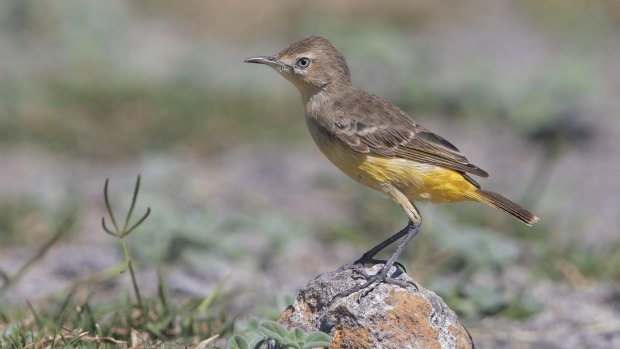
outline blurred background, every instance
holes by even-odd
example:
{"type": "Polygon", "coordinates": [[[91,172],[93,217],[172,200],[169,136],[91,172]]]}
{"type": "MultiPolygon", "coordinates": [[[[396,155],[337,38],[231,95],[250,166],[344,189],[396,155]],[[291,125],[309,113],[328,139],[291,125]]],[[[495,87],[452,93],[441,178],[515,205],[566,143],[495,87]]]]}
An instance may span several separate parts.
{"type": "Polygon", "coordinates": [[[83,281],[123,260],[116,241],[105,234],[99,224],[105,212],[102,190],[105,178],[110,178],[110,196],[119,216],[128,205],[136,174],[143,175],[137,215],[150,206],[152,216],[128,239],[145,295],[156,293],[158,267],[175,298],[207,295],[217,285],[224,285],[223,312],[236,319],[276,316],[304,284],[317,274],[337,269],[405,225],[407,219],[393,202],[351,181],[322,157],[306,131],[300,98],[293,86],[268,68],[242,63],[246,57],[273,54],[304,35],[327,36],[347,57],[355,86],[385,97],[413,115],[421,124],[453,142],[471,161],[492,174],[480,184],[527,206],[542,219],[531,229],[492,209],[471,203],[437,206],[419,204],[425,225],[402,259],[410,275],[443,298],[458,313],[480,347],[608,348],[620,344],[620,146],[620,2],[612,0],[438,1],[197,1],[56,1],[8,0],[0,2],[0,270],[5,283],[0,293],[0,308],[24,308],[27,302],[47,302],[77,288],[102,304],[130,293],[130,282],[124,278],[89,284],[83,281]],[[26,271],[18,272],[58,230],[63,233],[26,271]],[[7,282],[17,272],[20,278],[7,282]]]}

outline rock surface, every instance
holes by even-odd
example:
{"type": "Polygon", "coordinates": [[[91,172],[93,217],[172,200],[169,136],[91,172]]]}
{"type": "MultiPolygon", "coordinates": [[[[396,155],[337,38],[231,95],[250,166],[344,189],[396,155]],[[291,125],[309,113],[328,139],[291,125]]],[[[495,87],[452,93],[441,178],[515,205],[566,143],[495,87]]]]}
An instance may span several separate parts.
{"type": "MultiPolygon", "coordinates": [[[[396,348],[400,349],[409,348],[423,349],[474,348],[471,337],[463,325],[459,322],[455,313],[435,293],[415,284],[408,275],[402,273],[396,278],[411,284],[407,288],[385,283],[381,283],[373,288],[360,291],[345,297],[334,298],[335,295],[365,281],[351,270],[347,269],[319,275],[301,290],[295,302],[281,314],[279,322],[288,328],[299,327],[306,332],[319,330],[328,333],[332,336],[332,348],[376,348],[381,349],[396,348]]],[[[376,265],[364,269],[369,273],[375,274],[382,265],[376,265]]]]}

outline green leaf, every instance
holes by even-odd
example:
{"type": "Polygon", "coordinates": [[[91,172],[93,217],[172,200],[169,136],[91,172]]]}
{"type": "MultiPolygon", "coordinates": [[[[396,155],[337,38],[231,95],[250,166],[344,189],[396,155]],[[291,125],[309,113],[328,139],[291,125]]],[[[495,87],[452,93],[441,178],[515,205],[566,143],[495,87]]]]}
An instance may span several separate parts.
{"type": "Polygon", "coordinates": [[[237,335],[233,335],[229,341],[228,344],[227,348],[230,349],[249,349],[249,346],[247,341],[243,336],[237,335]]]}
{"type": "Polygon", "coordinates": [[[269,320],[262,322],[259,326],[258,330],[263,333],[267,337],[276,340],[279,344],[284,344],[285,338],[289,335],[289,331],[280,324],[274,321],[269,320]]]}
{"type": "Polygon", "coordinates": [[[276,340],[280,346],[281,346],[284,348],[290,348],[297,349],[301,349],[301,344],[299,344],[295,341],[289,338],[285,337],[286,338],[282,338],[282,340],[276,340]]]}
{"type": "Polygon", "coordinates": [[[207,309],[220,294],[221,294],[222,290],[226,283],[227,279],[223,279],[223,280],[219,282],[213,291],[196,307],[195,314],[204,313],[207,309]]]}
{"type": "Polygon", "coordinates": [[[296,327],[290,331],[287,337],[289,339],[293,341],[297,344],[300,349],[303,344],[304,344],[304,340],[305,334],[300,328],[296,327]]]}
{"type": "Polygon", "coordinates": [[[327,333],[316,331],[311,333],[306,336],[304,345],[303,345],[302,349],[307,349],[323,347],[331,347],[331,338],[327,333]]]}

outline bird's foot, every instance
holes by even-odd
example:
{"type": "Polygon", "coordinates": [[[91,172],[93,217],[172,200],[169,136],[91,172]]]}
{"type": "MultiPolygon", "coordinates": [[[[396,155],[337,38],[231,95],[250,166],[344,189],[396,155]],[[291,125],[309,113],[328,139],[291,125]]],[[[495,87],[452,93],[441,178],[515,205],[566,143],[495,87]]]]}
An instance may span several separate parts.
{"type": "MultiPolygon", "coordinates": [[[[375,259],[365,254],[362,257],[350,264],[346,264],[340,267],[338,271],[348,270],[352,270],[357,273],[364,275],[368,275],[364,270],[366,266],[370,265],[373,266],[379,264],[386,264],[389,262],[386,260],[375,259]]],[[[402,273],[407,271],[404,265],[399,262],[394,262],[393,266],[394,264],[400,271],[396,276],[402,273]]]]}
{"type": "Polygon", "coordinates": [[[396,261],[407,245],[419,231],[421,220],[417,220],[408,222],[406,227],[367,252],[358,260],[351,265],[342,267],[341,269],[352,269],[354,274],[357,274],[367,281],[341,292],[334,297],[332,301],[339,297],[346,297],[360,290],[365,290],[361,297],[363,297],[373,290],[378,285],[382,282],[399,286],[405,288],[412,284],[417,289],[417,284],[397,279],[404,271],[404,266],[396,261]],[[377,253],[387,246],[402,237],[403,239],[396,250],[387,261],[378,261],[373,258],[377,253]],[[384,264],[377,273],[373,275],[369,275],[363,265],[368,263],[377,264],[382,263],[384,264]],[[390,273],[392,266],[396,266],[396,270],[391,276],[390,273]]]}
{"type": "MultiPolygon", "coordinates": [[[[358,276],[353,278],[355,278],[367,280],[365,282],[341,292],[334,297],[334,299],[340,297],[346,297],[360,290],[364,290],[364,292],[361,296],[365,296],[381,283],[383,282],[399,286],[406,289],[408,286],[413,285],[417,290],[417,285],[414,283],[401,280],[397,278],[404,272],[404,267],[399,263],[393,263],[398,269],[390,275],[390,270],[392,269],[392,265],[385,264],[376,274],[370,274],[365,271],[364,264],[356,262],[348,267],[358,276]]],[[[385,263],[385,261],[374,260],[374,264],[385,263]]]]}

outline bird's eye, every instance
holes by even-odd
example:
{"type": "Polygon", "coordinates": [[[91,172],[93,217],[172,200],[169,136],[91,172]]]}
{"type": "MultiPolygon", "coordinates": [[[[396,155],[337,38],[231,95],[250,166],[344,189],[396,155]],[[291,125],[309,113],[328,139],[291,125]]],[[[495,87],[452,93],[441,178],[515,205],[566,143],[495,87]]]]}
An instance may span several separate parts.
{"type": "Polygon", "coordinates": [[[311,60],[309,58],[305,57],[300,57],[302,58],[297,59],[296,64],[297,67],[302,69],[307,68],[310,64],[311,60]]]}

